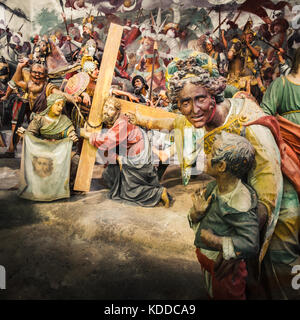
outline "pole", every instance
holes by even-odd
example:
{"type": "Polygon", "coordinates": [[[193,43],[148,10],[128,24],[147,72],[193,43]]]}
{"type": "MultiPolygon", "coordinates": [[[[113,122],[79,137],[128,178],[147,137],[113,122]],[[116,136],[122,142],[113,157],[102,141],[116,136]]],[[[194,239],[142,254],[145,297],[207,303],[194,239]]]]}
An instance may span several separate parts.
{"type": "Polygon", "coordinates": [[[20,27],[18,31],[22,31],[21,30],[23,27],[25,23],[23,23],[20,27]]]}
{"type": "Polygon", "coordinates": [[[212,12],[213,8],[212,6],[211,8],[207,14],[209,16],[210,13],[212,12]]]}
{"type": "Polygon", "coordinates": [[[213,32],[214,33],[220,28],[227,19],[227,18],[228,17],[224,18],[222,22],[217,26],[213,32]]]}
{"type": "MultiPolygon", "coordinates": [[[[69,32],[68,30],[67,23],[65,15],[64,8],[62,0],[59,0],[62,10],[63,14],[63,18],[66,30],[67,36],[69,36],[69,32]]],[[[72,51],[71,44],[69,40],[69,45],[71,60],[71,62],[73,62],[72,51]]]]}
{"type": "Polygon", "coordinates": [[[150,88],[149,99],[151,102],[152,94],[153,81],[154,75],[154,70],[156,55],[158,46],[157,48],[157,43],[156,39],[154,43],[153,58],[152,66],[151,77],[150,88]]]}
{"type": "MultiPolygon", "coordinates": [[[[222,6],[219,6],[219,26],[221,26],[223,22],[221,22],[221,10],[222,6]]],[[[219,27],[219,40],[221,43],[221,30],[219,27]]],[[[226,21],[227,16],[225,19],[226,21]]]]}
{"type": "Polygon", "coordinates": [[[242,11],[240,10],[237,16],[233,22],[236,23],[237,20],[241,14],[242,11]]]}
{"type": "MultiPolygon", "coordinates": [[[[281,51],[279,49],[267,41],[262,37],[257,37],[257,38],[265,43],[277,51],[281,51]]],[[[282,55],[286,57],[292,61],[293,61],[293,58],[288,55],[284,53],[284,54],[282,55]]]]}
{"type": "Polygon", "coordinates": [[[7,24],[7,28],[12,19],[14,15],[14,12],[13,12],[8,23],[7,24]]]}
{"type": "MultiPolygon", "coordinates": [[[[9,40],[9,35],[7,31],[7,30],[6,31],[7,45],[7,53],[9,56],[9,42],[10,38],[9,40]]],[[[14,15],[14,13],[13,11],[9,21],[6,26],[6,29],[9,29],[8,28],[9,24],[11,21],[14,15]]]]}

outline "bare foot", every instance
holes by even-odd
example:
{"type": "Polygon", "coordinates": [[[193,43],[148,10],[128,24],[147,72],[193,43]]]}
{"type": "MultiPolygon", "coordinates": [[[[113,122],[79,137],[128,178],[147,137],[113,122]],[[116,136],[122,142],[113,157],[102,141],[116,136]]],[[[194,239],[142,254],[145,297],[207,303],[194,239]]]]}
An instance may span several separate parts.
{"type": "Polygon", "coordinates": [[[167,190],[168,189],[164,188],[161,196],[161,200],[163,201],[164,205],[165,208],[169,208],[170,204],[170,201],[168,195],[167,190]]]}

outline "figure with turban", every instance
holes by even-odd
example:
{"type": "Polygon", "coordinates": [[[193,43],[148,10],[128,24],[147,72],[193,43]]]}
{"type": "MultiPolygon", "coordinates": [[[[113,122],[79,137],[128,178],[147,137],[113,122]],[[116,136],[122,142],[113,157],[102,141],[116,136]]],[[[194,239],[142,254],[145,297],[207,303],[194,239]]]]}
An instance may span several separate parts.
{"type": "MultiPolygon", "coordinates": [[[[68,137],[74,142],[78,141],[74,126],[73,126],[71,121],[66,115],[62,114],[63,109],[66,103],[66,99],[64,95],[53,93],[47,99],[47,108],[40,113],[35,115],[33,119],[30,123],[27,129],[27,132],[29,132],[35,136],[41,138],[41,139],[56,140],[62,139],[68,137]]],[[[23,134],[26,130],[23,127],[18,128],[18,134],[23,134]]]]}
{"type": "Polygon", "coordinates": [[[73,188],[78,163],[78,159],[73,159],[71,152],[73,143],[79,141],[71,121],[62,112],[66,102],[65,95],[53,93],[47,99],[47,106],[45,110],[39,114],[36,114],[26,130],[21,126],[16,132],[24,138],[21,163],[20,181],[18,195],[23,198],[38,201],[49,201],[70,197],[70,188],[73,188]]]}

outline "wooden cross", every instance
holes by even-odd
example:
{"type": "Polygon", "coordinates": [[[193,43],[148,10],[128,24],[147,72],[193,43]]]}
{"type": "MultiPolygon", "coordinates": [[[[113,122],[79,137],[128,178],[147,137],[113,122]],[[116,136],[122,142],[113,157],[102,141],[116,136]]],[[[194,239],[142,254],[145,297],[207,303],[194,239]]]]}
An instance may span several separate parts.
{"type": "MultiPolygon", "coordinates": [[[[101,130],[102,114],[102,110],[105,99],[109,96],[114,70],[120,45],[123,29],[123,27],[119,25],[111,23],[106,41],[100,69],[97,81],[88,120],[91,125],[99,127],[96,129],[92,129],[91,132],[96,132],[101,130]]],[[[170,130],[174,127],[174,120],[177,115],[155,108],[153,108],[119,99],[122,113],[131,112],[135,114],[137,120],[137,124],[145,127],[149,129],[162,129],[162,128],[170,130]]],[[[97,150],[94,146],[90,145],[88,140],[84,140],[74,186],[74,190],[89,192],[97,150]]]]}

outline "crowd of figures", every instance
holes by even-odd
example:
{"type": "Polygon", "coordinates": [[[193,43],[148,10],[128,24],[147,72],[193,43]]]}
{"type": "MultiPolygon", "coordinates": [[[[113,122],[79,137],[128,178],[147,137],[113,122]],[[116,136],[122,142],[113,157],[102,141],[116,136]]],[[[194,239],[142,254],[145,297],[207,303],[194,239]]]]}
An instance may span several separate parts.
{"type": "MultiPolygon", "coordinates": [[[[74,182],[84,139],[97,148],[106,166],[103,176],[109,188],[109,198],[130,201],[142,206],[154,206],[161,202],[168,209],[173,199],[160,182],[168,164],[167,160],[176,155],[181,169],[183,184],[188,184],[201,152],[205,154],[205,166],[201,169],[216,180],[197,190],[192,195],[193,205],[188,214],[188,220],[195,233],[196,253],[204,275],[204,280],[211,299],[299,299],[299,292],[292,287],[293,267],[300,264],[300,212],[299,205],[300,183],[300,65],[299,30],[292,30],[283,15],[254,28],[251,18],[241,28],[236,21],[227,20],[227,31],[219,24],[219,38],[211,31],[198,36],[190,29],[176,22],[160,23],[161,19],[150,19],[138,24],[126,19],[114,72],[110,95],[105,101],[102,115],[103,129],[96,132],[88,120],[102,59],[108,26],[97,23],[95,16],[87,16],[81,26],[67,24],[67,34],[57,31],[47,35],[35,35],[29,42],[23,41],[21,33],[12,33],[6,28],[0,31],[6,33],[11,60],[1,57],[0,68],[1,101],[5,106],[5,114],[11,121],[11,140],[6,152],[0,157],[13,158],[21,136],[23,143],[20,183],[18,193],[23,198],[40,201],[48,201],[68,197],[73,193],[74,182]],[[145,105],[152,109],[149,121],[144,121],[147,115],[123,114],[118,98],[145,105]],[[156,122],[156,129],[167,130],[172,133],[159,133],[147,125],[156,122]],[[157,166],[153,164],[153,152],[158,158],[157,166]],[[156,142],[164,139],[163,148],[156,142]],[[167,113],[158,113],[159,108],[167,113]]],[[[106,23],[114,22],[112,14],[106,23]]]]}

